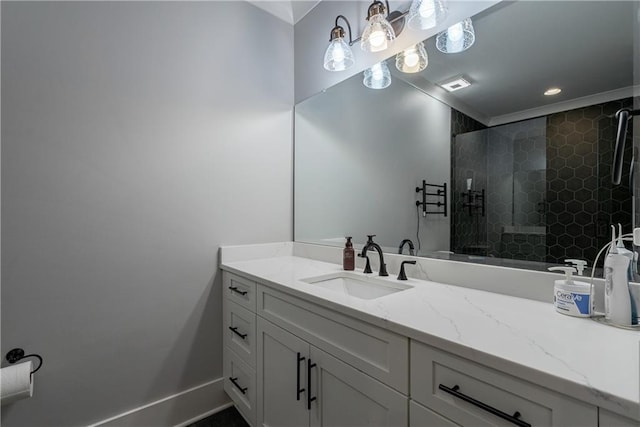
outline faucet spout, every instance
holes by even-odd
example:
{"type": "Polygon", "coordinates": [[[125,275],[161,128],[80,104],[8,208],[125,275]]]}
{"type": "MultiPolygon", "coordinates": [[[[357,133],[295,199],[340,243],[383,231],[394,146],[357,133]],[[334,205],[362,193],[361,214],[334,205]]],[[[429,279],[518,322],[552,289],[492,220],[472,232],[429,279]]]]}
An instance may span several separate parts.
{"type": "Polygon", "coordinates": [[[371,249],[375,249],[378,253],[380,263],[379,276],[388,276],[388,273],[386,269],[386,265],[384,261],[383,253],[381,248],[378,244],[373,241],[373,237],[376,235],[368,235],[368,241],[364,246],[360,255],[362,257],[366,257],[367,251],[371,249]]]}
{"type": "Polygon", "coordinates": [[[414,256],[415,254],[414,250],[415,250],[413,242],[409,239],[403,239],[399,246],[398,253],[398,254],[402,254],[403,249],[406,244],[408,244],[409,248],[409,255],[414,256]]]}

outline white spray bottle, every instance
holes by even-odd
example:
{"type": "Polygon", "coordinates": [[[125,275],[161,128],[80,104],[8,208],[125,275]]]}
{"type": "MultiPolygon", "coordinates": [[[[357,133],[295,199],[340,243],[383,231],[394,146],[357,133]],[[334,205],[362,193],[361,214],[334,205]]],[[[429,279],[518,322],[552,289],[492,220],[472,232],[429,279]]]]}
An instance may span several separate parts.
{"type": "Polygon", "coordinates": [[[632,322],[632,312],[631,301],[628,283],[628,278],[629,258],[622,254],[618,253],[618,249],[616,244],[615,227],[612,225],[612,237],[610,249],[605,261],[604,267],[605,287],[605,318],[612,323],[622,326],[631,326],[632,322]]]}

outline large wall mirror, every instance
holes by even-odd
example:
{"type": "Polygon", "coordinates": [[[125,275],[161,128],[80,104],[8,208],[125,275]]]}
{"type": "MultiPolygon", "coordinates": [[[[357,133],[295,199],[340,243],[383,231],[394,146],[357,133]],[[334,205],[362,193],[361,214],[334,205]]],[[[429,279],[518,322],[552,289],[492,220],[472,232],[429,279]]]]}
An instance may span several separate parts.
{"type": "Polygon", "coordinates": [[[640,178],[631,166],[640,160],[640,118],[636,118],[627,135],[621,185],[612,185],[611,171],[617,124],[614,113],[622,108],[640,108],[638,94],[639,8],[638,1],[504,1],[472,18],[476,36],[475,44],[462,53],[444,54],[436,49],[435,38],[424,41],[429,63],[425,70],[411,75],[396,70],[394,57],[386,61],[393,74],[391,86],[376,91],[363,86],[360,73],[298,104],[295,113],[295,241],[342,246],[346,235],[363,244],[368,234],[377,234],[376,241],[388,251],[397,253],[402,240],[411,238],[418,255],[539,269],[571,259],[585,259],[591,265],[599,248],[607,242],[611,225],[620,223],[625,233],[639,223],[640,178]],[[455,77],[462,77],[471,85],[449,93],[442,86],[455,77]],[[562,90],[557,95],[543,95],[552,86],[562,90]]]}

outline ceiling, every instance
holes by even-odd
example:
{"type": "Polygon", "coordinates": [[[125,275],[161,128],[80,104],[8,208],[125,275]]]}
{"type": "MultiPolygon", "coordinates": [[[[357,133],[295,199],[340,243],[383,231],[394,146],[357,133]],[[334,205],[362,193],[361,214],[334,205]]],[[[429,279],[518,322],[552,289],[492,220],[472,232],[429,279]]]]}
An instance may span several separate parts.
{"type": "Polygon", "coordinates": [[[321,1],[319,0],[291,0],[287,1],[275,0],[257,0],[249,1],[248,2],[260,8],[290,24],[294,25],[301,19],[321,1]]]}
{"type": "Polygon", "coordinates": [[[634,9],[639,2],[621,1],[520,1],[500,3],[473,18],[477,41],[469,50],[456,54],[444,54],[435,49],[435,37],[424,42],[429,56],[429,65],[423,72],[416,75],[393,73],[398,77],[487,124],[493,124],[542,115],[542,110],[556,107],[566,109],[567,103],[579,99],[591,103],[603,102],[608,94],[613,99],[619,99],[626,89],[630,96],[633,83],[633,38],[634,24],[638,26],[634,9]],[[472,82],[472,86],[450,94],[436,85],[460,74],[472,82]],[[543,96],[544,90],[553,86],[562,88],[561,94],[551,97],[543,96]]]}

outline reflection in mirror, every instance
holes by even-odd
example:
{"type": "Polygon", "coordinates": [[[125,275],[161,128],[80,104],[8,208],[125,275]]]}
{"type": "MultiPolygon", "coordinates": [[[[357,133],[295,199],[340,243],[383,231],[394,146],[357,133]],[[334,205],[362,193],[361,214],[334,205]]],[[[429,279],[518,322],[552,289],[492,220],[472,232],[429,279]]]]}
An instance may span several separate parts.
{"type": "Polygon", "coordinates": [[[419,256],[431,256],[543,269],[547,263],[564,263],[565,258],[586,259],[591,264],[599,248],[606,242],[610,223],[621,223],[627,233],[634,224],[634,191],[638,192],[638,177],[630,175],[630,164],[640,145],[637,124],[628,131],[622,185],[611,185],[611,165],[616,128],[615,113],[619,108],[633,108],[633,34],[636,30],[638,2],[502,2],[473,18],[477,43],[461,54],[444,54],[436,50],[434,38],[425,41],[430,63],[421,73],[405,74],[392,67],[392,84],[384,90],[370,90],[363,85],[359,74],[295,106],[295,240],[341,246],[346,235],[354,236],[354,243],[364,243],[367,234],[377,234],[376,241],[389,252],[397,252],[402,239],[414,241],[419,256]],[[464,76],[472,86],[448,93],[439,84],[456,76],[464,76]],[[426,205],[415,205],[423,201],[422,183],[447,186],[446,200],[437,194],[439,187],[427,187],[426,205]],[[556,97],[541,94],[552,85],[563,89],[556,97]],[[441,202],[447,201],[447,216],[441,202]]]}

